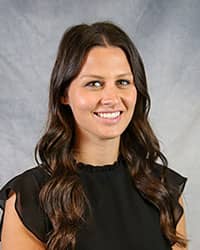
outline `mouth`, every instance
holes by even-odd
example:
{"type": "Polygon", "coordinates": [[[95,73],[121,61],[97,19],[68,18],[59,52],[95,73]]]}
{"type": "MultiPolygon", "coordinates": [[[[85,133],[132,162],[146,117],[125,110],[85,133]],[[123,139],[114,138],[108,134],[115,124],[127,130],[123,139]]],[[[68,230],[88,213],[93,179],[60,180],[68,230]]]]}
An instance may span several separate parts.
{"type": "Polygon", "coordinates": [[[114,112],[94,112],[95,115],[101,118],[108,119],[115,119],[119,117],[122,113],[122,111],[116,111],[114,112]]]}

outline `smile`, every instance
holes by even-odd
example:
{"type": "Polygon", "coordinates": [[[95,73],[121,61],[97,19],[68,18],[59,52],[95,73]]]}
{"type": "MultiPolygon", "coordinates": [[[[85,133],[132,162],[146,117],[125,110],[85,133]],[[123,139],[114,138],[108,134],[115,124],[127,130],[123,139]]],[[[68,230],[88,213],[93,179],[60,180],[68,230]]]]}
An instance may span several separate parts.
{"type": "Polygon", "coordinates": [[[107,119],[113,119],[119,117],[122,112],[118,111],[116,112],[105,112],[107,113],[101,112],[95,112],[93,113],[99,117],[107,119]]]}

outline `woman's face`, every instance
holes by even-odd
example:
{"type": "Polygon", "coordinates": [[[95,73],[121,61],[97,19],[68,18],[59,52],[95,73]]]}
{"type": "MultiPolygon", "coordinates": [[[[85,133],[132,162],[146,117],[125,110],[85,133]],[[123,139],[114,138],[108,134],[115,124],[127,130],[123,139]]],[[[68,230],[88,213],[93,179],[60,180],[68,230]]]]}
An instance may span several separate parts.
{"type": "Polygon", "coordinates": [[[136,88],[134,84],[132,72],[125,54],[122,49],[115,47],[102,47],[98,46],[92,48],[89,52],[82,68],[79,74],[71,83],[65,97],[61,99],[63,104],[69,105],[73,113],[76,124],[76,134],[77,138],[86,138],[90,140],[120,138],[120,136],[127,127],[133,115],[137,94],[136,88]]]}

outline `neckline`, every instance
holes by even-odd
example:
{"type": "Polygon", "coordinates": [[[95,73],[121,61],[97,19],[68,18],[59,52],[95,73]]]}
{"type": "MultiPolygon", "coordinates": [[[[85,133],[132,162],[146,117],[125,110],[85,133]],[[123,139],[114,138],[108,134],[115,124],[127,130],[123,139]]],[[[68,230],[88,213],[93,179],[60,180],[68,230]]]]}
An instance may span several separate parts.
{"type": "Polygon", "coordinates": [[[92,173],[105,172],[110,172],[120,168],[123,164],[122,163],[122,158],[120,155],[117,160],[112,164],[98,165],[94,165],[81,162],[78,162],[77,165],[78,169],[80,169],[80,170],[92,173]]]}

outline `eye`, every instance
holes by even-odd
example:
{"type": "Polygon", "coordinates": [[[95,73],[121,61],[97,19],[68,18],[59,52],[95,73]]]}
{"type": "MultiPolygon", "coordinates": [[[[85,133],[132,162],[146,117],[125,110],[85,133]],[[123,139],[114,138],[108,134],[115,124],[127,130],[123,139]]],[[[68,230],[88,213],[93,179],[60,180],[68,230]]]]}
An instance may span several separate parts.
{"type": "Polygon", "coordinates": [[[98,81],[92,81],[86,84],[87,87],[96,87],[97,88],[102,86],[102,83],[98,81]]]}
{"type": "Polygon", "coordinates": [[[126,86],[130,84],[130,81],[129,80],[121,79],[117,81],[118,84],[122,86],[126,86]]]}

